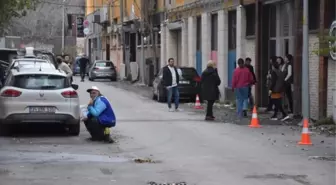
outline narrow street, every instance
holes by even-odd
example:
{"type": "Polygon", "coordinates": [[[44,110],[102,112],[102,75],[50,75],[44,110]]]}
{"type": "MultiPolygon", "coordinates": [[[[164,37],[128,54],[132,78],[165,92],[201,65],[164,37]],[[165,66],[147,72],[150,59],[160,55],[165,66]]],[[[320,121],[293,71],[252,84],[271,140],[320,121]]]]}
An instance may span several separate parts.
{"type": "Polygon", "coordinates": [[[131,92],[116,88],[103,82],[81,82],[77,76],[74,82],[80,85],[79,91],[81,104],[87,104],[89,96],[85,90],[93,85],[98,86],[103,94],[109,99],[114,108],[117,118],[117,127],[112,130],[113,138],[118,142],[114,144],[106,144],[87,141],[89,134],[82,124],[80,137],[70,137],[59,134],[53,134],[40,136],[39,134],[18,134],[11,137],[0,138],[0,185],[86,185],[101,184],[108,185],[112,184],[123,185],[144,185],[153,182],[159,184],[184,182],[189,185],[306,185],[335,185],[335,161],[309,159],[309,156],[326,155],[335,155],[335,145],[335,138],[330,138],[324,140],[313,138],[315,145],[310,147],[300,147],[295,144],[300,138],[299,133],[293,137],[280,136],[270,142],[271,134],[278,134],[266,128],[255,130],[244,126],[227,123],[213,123],[205,122],[203,116],[187,110],[180,112],[168,112],[166,105],[155,102],[131,92]],[[151,159],[138,164],[134,159],[147,159],[151,159]]]}

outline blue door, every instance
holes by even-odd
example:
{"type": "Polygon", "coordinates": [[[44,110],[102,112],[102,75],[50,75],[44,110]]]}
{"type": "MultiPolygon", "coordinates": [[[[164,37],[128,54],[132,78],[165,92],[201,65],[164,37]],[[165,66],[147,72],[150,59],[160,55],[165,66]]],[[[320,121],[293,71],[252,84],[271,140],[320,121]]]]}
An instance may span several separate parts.
{"type": "Polygon", "coordinates": [[[199,51],[197,51],[196,54],[196,69],[199,75],[201,75],[202,71],[202,53],[199,51]]]}
{"type": "Polygon", "coordinates": [[[228,53],[228,81],[229,87],[232,87],[232,80],[233,72],[236,67],[236,50],[230,50],[228,53]]]}

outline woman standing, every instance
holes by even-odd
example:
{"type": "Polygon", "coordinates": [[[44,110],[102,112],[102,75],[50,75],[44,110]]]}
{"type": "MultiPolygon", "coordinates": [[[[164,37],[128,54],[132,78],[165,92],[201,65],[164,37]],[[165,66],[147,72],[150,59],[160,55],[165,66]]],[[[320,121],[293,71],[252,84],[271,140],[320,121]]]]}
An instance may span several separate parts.
{"type": "MultiPolygon", "coordinates": [[[[275,62],[277,62],[277,58],[278,57],[274,56],[270,58],[269,64],[269,68],[268,73],[266,79],[267,79],[266,83],[266,87],[269,88],[270,88],[272,81],[271,81],[272,65],[275,62]]],[[[273,104],[271,96],[269,94],[268,99],[268,103],[267,107],[266,112],[273,111],[273,105],[275,104],[273,104]]]]}
{"type": "Polygon", "coordinates": [[[293,63],[292,65],[293,56],[291,54],[287,54],[285,58],[285,64],[283,70],[285,77],[285,94],[288,100],[289,106],[289,113],[292,114],[293,112],[293,102],[292,95],[293,77],[293,63]]]}
{"type": "Polygon", "coordinates": [[[216,65],[214,61],[210,60],[211,61],[208,61],[207,67],[203,72],[201,76],[201,82],[202,96],[204,100],[207,100],[207,105],[206,116],[205,120],[213,121],[215,118],[213,114],[213,105],[215,101],[219,99],[219,90],[218,86],[220,85],[221,81],[217,72],[216,65]]]}
{"type": "Polygon", "coordinates": [[[284,76],[283,74],[279,68],[280,67],[278,62],[273,62],[272,66],[271,79],[271,83],[269,91],[273,104],[275,105],[273,117],[272,115],[271,120],[278,120],[277,114],[279,110],[281,111],[283,116],[282,121],[289,119],[289,117],[284,110],[282,106],[282,95],[284,88],[284,76]]]}
{"type": "Polygon", "coordinates": [[[254,80],[252,74],[249,69],[245,67],[243,58],[239,58],[237,63],[239,67],[234,70],[232,82],[232,89],[235,93],[237,101],[237,113],[239,117],[246,117],[247,115],[247,110],[249,94],[248,95],[249,89],[249,88],[254,82],[254,80]]]}

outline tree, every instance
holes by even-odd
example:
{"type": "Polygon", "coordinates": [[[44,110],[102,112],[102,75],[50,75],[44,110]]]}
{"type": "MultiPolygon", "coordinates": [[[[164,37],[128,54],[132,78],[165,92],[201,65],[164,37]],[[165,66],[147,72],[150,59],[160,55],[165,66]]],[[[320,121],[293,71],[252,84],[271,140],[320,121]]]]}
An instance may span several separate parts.
{"type": "Polygon", "coordinates": [[[17,18],[21,17],[26,15],[28,10],[35,9],[37,4],[39,0],[1,0],[0,3],[0,35],[4,35],[6,32],[10,23],[11,19],[16,17],[17,18]]]}

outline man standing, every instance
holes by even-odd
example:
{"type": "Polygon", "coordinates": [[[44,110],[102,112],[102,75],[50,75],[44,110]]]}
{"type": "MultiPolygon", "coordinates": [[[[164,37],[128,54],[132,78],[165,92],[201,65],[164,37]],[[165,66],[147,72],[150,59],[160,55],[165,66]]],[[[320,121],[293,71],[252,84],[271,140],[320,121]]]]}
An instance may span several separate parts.
{"type": "MultiPolygon", "coordinates": [[[[248,68],[251,73],[253,77],[254,83],[258,82],[256,80],[256,78],[253,66],[251,64],[251,57],[250,59],[249,57],[245,59],[245,66],[248,68]]],[[[251,90],[252,90],[252,86],[250,86],[248,90],[249,102],[250,108],[253,109],[254,103],[254,98],[253,98],[251,90]]]]}
{"type": "Polygon", "coordinates": [[[164,67],[163,68],[163,84],[167,89],[167,100],[169,111],[173,111],[171,105],[172,96],[174,93],[175,109],[177,111],[178,111],[179,101],[179,93],[178,89],[179,79],[179,74],[176,67],[174,65],[174,60],[173,58],[169,58],[168,61],[168,65],[164,67]]]}
{"type": "Polygon", "coordinates": [[[89,64],[89,59],[84,55],[86,54],[82,54],[82,56],[79,60],[80,74],[81,78],[81,82],[84,82],[85,77],[86,73],[86,69],[88,64],[89,64]]]}

